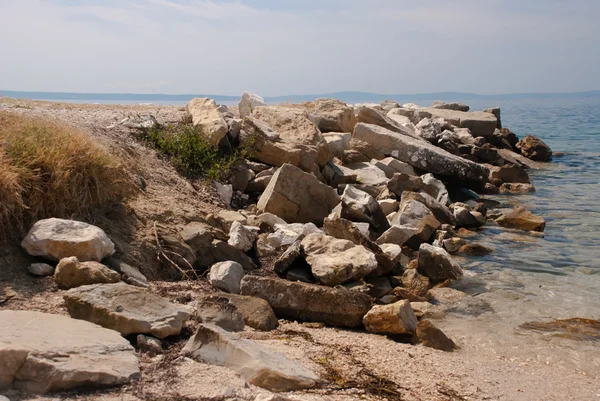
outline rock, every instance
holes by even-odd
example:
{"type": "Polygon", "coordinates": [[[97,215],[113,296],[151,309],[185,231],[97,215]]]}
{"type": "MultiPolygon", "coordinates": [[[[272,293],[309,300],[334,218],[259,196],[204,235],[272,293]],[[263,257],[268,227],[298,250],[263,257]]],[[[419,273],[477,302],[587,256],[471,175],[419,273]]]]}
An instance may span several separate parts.
{"type": "Polygon", "coordinates": [[[258,107],[263,106],[267,106],[263,98],[255,94],[248,92],[244,92],[238,106],[240,115],[242,119],[252,114],[258,107]]]}
{"type": "Polygon", "coordinates": [[[494,181],[496,180],[503,183],[507,182],[510,183],[530,183],[530,178],[526,171],[521,167],[517,165],[511,164],[509,165],[505,165],[500,167],[490,168],[490,181],[494,181]]]}
{"type": "Polygon", "coordinates": [[[141,334],[136,336],[136,345],[141,351],[148,352],[152,354],[163,354],[162,342],[158,339],[154,337],[141,334]]]}
{"type": "Polygon", "coordinates": [[[248,222],[252,225],[267,229],[271,232],[275,230],[275,226],[278,224],[287,225],[286,221],[275,215],[271,213],[263,213],[257,216],[256,216],[255,220],[248,222]]]}
{"type": "Polygon", "coordinates": [[[450,352],[457,348],[456,344],[449,338],[438,328],[432,324],[429,320],[421,320],[416,327],[416,337],[419,342],[425,346],[443,351],[450,352]]]}
{"type": "Polygon", "coordinates": [[[395,173],[402,173],[406,174],[410,176],[415,176],[416,174],[412,166],[402,162],[392,157],[387,157],[380,160],[375,159],[371,160],[371,164],[382,170],[386,174],[387,178],[392,178],[395,173]]]}
{"type": "Polygon", "coordinates": [[[596,341],[600,340],[600,321],[592,319],[580,318],[570,318],[568,319],[559,319],[551,321],[541,322],[527,322],[520,325],[519,327],[523,329],[548,333],[553,336],[570,339],[576,341],[596,341]]]}
{"type": "Polygon", "coordinates": [[[462,246],[457,253],[464,254],[474,256],[484,256],[494,251],[493,249],[484,245],[475,243],[471,243],[462,246]]]}
{"type": "Polygon", "coordinates": [[[459,206],[454,206],[454,216],[456,220],[456,227],[473,228],[480,227],[482,224],[467,208],[459,206]]]}
{"type": "Polygon", "coordinates": [[[280,140],[287,143],[295,143],[308,146],[312,146],[317,152],[317,157],[315,162],[320,166],[324,166],[331,158],[331,153],[327,144],[320,131],[310,119],[308,114],[303,110],[278,106],[265,106],[254,111],[252,117],[262,121],[274,130],[278,135],[280,140]]]}
{"type": "MultiPolygon", "coordinates": [[[[217,214],[216,219],[222,229],[226,232],[230,231],[233,223],[236,222],[243,224],[243,225],[247,223],[247,217],[239,211],[231,210],[227,210],[223,209],[217,214]]],[[[227,235],[226,238],[230,238],[227,235]]]]}
{"type": "Polygon", "coordinates": [[[436,230],[440,229],[441,223],[436,219],[431,211],[422,203],[416,200],[410,199],[403,199],[400,205],[400,209],[398,213],[398,219],[394,223],[394,225],[402,225],[415,227],[417,230],[413,237],[412,244],[407,244],[410,246],[414,246],[414,244],[422,242],[428,242],[436,230]]]}
{"type": "Polygon", "coordinates": [[[455,237],[451,237],[453,238],[445,239],[441,242],[443,243],[443,247],[447,252],[451,253],[455,253],[459,251],[461,247],[467,243],[463,238],[455,237]]]}
{"type": "Polygon", "coordinates": [[[236,166],[232,166],[230,169],[231,175],[230,180],[232,187],[233,191],[246,192],[249,182],[255,178],[256,174],[251,170],[243,163],[236,166]]]}
{"type": "Polygon", "coordinates": [[[474,137],[482,136],[484,137],[491,136],[497,127],[498,120],[492,113],[482,112],[467,112],[443,109],[431,108],[422,109],[422,111],[429,114],[434,118],[441,118],[447,121],[451,124],[461,128],[468,128],[474,137]]]}
{"type": "Polygon", "coordinates": [[[227,332],[214,325],[201,324],[183,349],[182,354],[209,364],[228,367],[243,377],[250,384],[265,388],[271,391],[290,391],[314,387],[318,378],[314,373],[298,363],[251,340],[242,338],[237,334],[227,332]]]}
{"type": "Polygon", "coordinates": [[[278,326],[278,320],[270,305],[263,299],[256,297],[242,295],[219,293],[218,296],[220,297],[229,299],[236,307],[238,311],[243,317],[245,324],[257,330],[266,331],[270,331],[276,329],[278,326]]]}
{"type": "Polygon", "coordinates": [[[228,298],[217,295],[210,295],[202,298],[197,302],[196,315],[203,324],[213,324],[225,330],[233,332],[244,331],[245,323],[243,316],[238,311],[236,306],[228,298]]]}
{"type": "Polygon", "coordinates": [[[536,190],[532,184],[518,183],[504,183],[499,187],[500,193],[523,194],[534,193],[536,190]]]}
{"type": "Polygon", "coordinates": [[[223,203],[228,207],[231,205],[231,201],[233,196],[233,187],[230,183],[225,185],[220,183],[216,181],[213,181],[213,186],[217,192],[217,194],[223,203]]]}
{"type": "Polygon", "coordinates": [[[314,284],[316,281],[310,270],[310,266],[295,266],[291,268],[286,272],[285,278],[290,281],[296,281],[306,283],[314,284]]]}
{"type": "Polygon", "coordinates": [[[380,160],[385,158],[385,155],[380,151],[367,142],[352,137],[348,144],[348,149],[344,153],[342,160],[343,164],[363,163],[367,163],[374,159],[380,160]]]}
{"type": "Polygon", "coordinates": [[[215,228],[208,224],[203,222],[192,222],[182,228],[179,233],[184,242],[191,248],[194,253],[196,253],[204,248],[210,247],[214,239],[227,240],[228,236],[220,230],[215,228]]]}
{"type": "Polygon", "coordinates": [[[81,262],[75,257],[62,258],[56,268],[54,275],[54,280],[61,289],[67,289],[89,284],[106,283],[115,283],[119,282],[121,278],[118,273],[99,263],[91,261],[87,262],[81,262]]]}
{"type": "Polygon", "coordinates": [[[387,188],[393,193],[399,197],[401,197],[404,191],[413,191],[418,192],[425,189],[425,185],[420,177],[414,176],[410,176],[406,174],[402,173],[396,173],[392,177],[387,184],[387,188]]]}
{"type": "Polygon", "coordinates": [[[502,129],[501,118],[501,111],[500,107],[492,107],[494,108],[489,108],[482,111],[484,112],[488,112],[493,114],[497,119],[497,129],[502,129]]]}
{"type": "Polygon", "coordinates": [[[110,258],[105,259],[105,263],[111,268],[121,273],[123,280],[130,284],[144,287],[147,286],[148,282],[147,278],[140,272],[138,268],[125,263],[112,257],[108,257],[110,258]]]}
{"type": "Polygon", "coordinates": [[[380,106],[385,113],[386,111],[386,113],[393,109],[398,108],[400,108],[400,105],[396,102],[389,100],[384,100],[380,105],[380,106]]]}
{"type": "Polygon", "coordinates": [[[228,244],[244,252],[249,251],[253,246],[258,234],[258,228],[255,230],[252,229],[255,227],[247,227],[243,225],[240,222],[236,221],[232,223],[230,230],[228,244]]]}
{"type": "Polygon", "coordinates": [[[371,297],[376,298],[380,298],[391,293],[393,289],[391,285],[389,280],[385,277],[376,277],[365,280],[369,288],[368,293],[371,297]]]}
{"type": "Polygon", "coordinates": [[[245,274],[243,267],[239,263],[230,261],[215,263],[210,269],[208,277],[208,282],[215,287],[230,293],[239,294],[241,281],[245,274]]]}
{"type": "Polygon", "coordinates": [[[296,241],[286,249],[286,250],[275,262],[273,271],[280,276],[284,276],[287,271],[292,268],[297,260],[304,260],[303,255],[304,257],[303,247],[302,249],[301,241],[296,241]]]}
{"type": "Polygon", "coordinates": [[[113,254],[115,250],[114,245],[103,230],[97,227],[83,222],[53,218],[36,221],[20,245],[32,256],[40,256],[53,261],[58,261],[66,257],[76,256],[80,261],[100,261],[104,258],[113,254]]]}
{"type": "Polygon", "coordinates": [[[347,281],[355,280],[364,277],[375,270],[378,265],[376,257],[371,251],[360,245],[356,245],[351,241],[343,239],[339,239],[322,234],[311,234],[302,240],[301,244],[304,250],[306,261],[311,267],[311,271],[313,275],[319,282],[329,286],[333,286],[341,284],[347,281]]]}
{"type": "Polygon", "coordinates": [[[448,224],[452,226],[456,223],[453,214],[445,205],[440,203],[427,193],[423,192],[417,192],[403,191],[401,195],[402,201],[400,205],[400,210],[404,210],[403,205],[412,200],[417,201],[426,206],[433,214],[438,221],[444,224],[448,224]]]}
{"type": "Polygon", "coordinates": [[[437,121],[433,120],[429,118],[424,118],[416,125],[417,131],[417,135],[436,146],[442,134],[441,124],[437,121]]]}
{"type": "Polygon", "coordinates": [[[353,108],[349,106],[345,103],[339,100],[333,99],[318,99],[314,101],[314,110],[311,114],[312,120],[319,129],[323,132],[334,132],[351,133],[353,130],[356,123],[356,119],[353,108]]]}
{"type": "Polygon", "coordinates": [[[543,232],[545,228],[545,220],[540,216],[534,215],[533,213],[522,207],[518,207],[507,214],[504,214],[495,220],[500,226],[530,231],[536,231],[543,232]]]}
{"type": "Polygon", "coordinates": [[[321,322],[329,325],[345,327],[356,327],[361,325],[363,316],[367,313],[371,306],[371,298],[367,295],[348,290],[290,281],[269,277],[247,276],[242,280],[241,294],[253,296],[265,299],[271,306],[277,315],[303,321],[321,322]]]}
{"type": "Polygon", "coordinates": [[[445,313],[441,307],[432,304],[428,302],[411,302],[411,306],[413,309],[415,314],[418,319],[424,318],[425,319],[441,319],[445,317],[445,313]]]}
{"type": "Polygon", "coordinates": [[[346,164],[344,167],[351,170],[356,176],[356,182],[362,184],[373,186],[382,186],[387,184],[388,179],[384,171],[383,171],[374,165],[366,162],[361,162],[357,163],[346,164]]]}
{"type": "Polygon", "coordinates": [[[367,331],[374,333],[393,335],[398,334],[411,334],[415,332],[417,324],[417,320],[411,307],[410,302],[406,300],[387,305],[376,305],[363,317],[363,322],[367,331]]]}
{"type": "Polygon", "coordinates": [[[343,157],[344,151],[349,148],[349,143],[351,139],[351,133],[330,132],[332,133],[324,133],[323,136],[328,145],[333,156],[341,160],[343,157]]]}
{"type": "Polygon", "coordinates": [[[383,232],[389,228],[389,223],[378,202],[366,192],[362,191],[351,185],[347,185],[341,198],[342,206],[342,210],[341,217],[356,222],[367,222],[377,232],[383,232]]]}
{"type": "Polygon", "coordinates": [[[470,108],[469,107],[469,106],[463,103],[454,102],[448,103],[446,103],[442,101],[437,100],[433,102],[432,108],[439,109],[453,110],[455,111],[468,112],[470,108]]]}
{"type": "Polygon", "coordinates": [[[382,234],[377,240],[377,244],[395,244],[401,246],[418,233],[418,229],[412,226],[408,225],[392,225],[389,229],[382,234]]]}
{"type": "Polygon", "coordinates": [[[399,202],[393,199],[382,199],[384,200],[379,200],[378,202],[383,213],[386,216],[395,212],[398,211],[399,207],[399,202]]]}
{"type": "Polygon", "coordinates": [[[451,154],[425,141],[416,139],[408,136],[396,133],[374,125],[360,123],[355,126],[353,138],[367,142],[386,155],[391,155],[412,166],[440,176],[447,177],[457,180],[464,180],[466,184],[474,183],[480,185],[488,179],[489,169],[481,165],[451,154]]]}
{"type": "Polygon", "coordinates": [[[199,127],[199,132],[208,142],[214,146],[218,145],[220,141],[224,138],[229,130],[229,127],[222,114],[218,109],[218,106],[214,100],[207,98],[193,98],[187,105],[187,111],[191,116],[193,125],[199,127]]]}
{"type": "Polygon", "coordinates": [[[52,266],[45,263],[34,263],[28,266],[28,271],[32,274],[38,276],[50,276],[54,274],[54,270],[56,269],[52,266]]]}
{"type": "Polygon", "coordinates": [[[407,265],[409,261],[409,257],[402,252],[402,247],[399,245],[391,243],[385,243],[380,245],[381,249],[385,254],[389,258],[397,265],[403,267],[407,265]]]}
{"type": "Polygon", "coordinates": [[[314,233],[324,233],[312,223],[303,224],[299,223],[294,223],[292,224],[275,224],[275,233],[268,234],[264,240],[265,244],[272,249],[276,250],[284,246],[290,245],[299,240],[301,240],[308,235],[314,233]]]}
{"type": "Polygon", "coordinates": [[[0,359],[1,363],[0,388],[12,387],[24,391],[38,393],[66,390],[78,387],[105,387],[125,384],[141,375],[133,347],[118,333],[84,321],[72,319],[65,316],[29,311],[0,310],[0,359]]]}
{"type": "Polygon", "coordinates": [[[445,186],[441,181],[437,179],[430,173],[421,176],[421,179],[425,186],[424,190],[430,195],[438,202],[443,205],[448,205],[449,201],[449,195],[447,190],[445,186]]]}
{"type": "MultiPolygon", "coordinates": [[[[398,299],[401,300],[406,300],[410,302],[426,302],[428,298],[421,296],[420,296],[405,288],[401,287],[395,287],[393,291],[393,295],[398,299]]],[[[408,269],[411,270],[415,270],[413,269],[408,269]]]]}
{"type": "Polygon", "coordinates": [[[545,162],[551,159],[552,155],[552,151],[549,146],[545,144],[542,140],[532,135],[528,135],[522,139],[517,143],[515,147],[519,150],[522,155],[532,160],[537,161],[545,162]]]}
{"type": "Polygon", "coordinates": [[[462,278],[463,272],[461,268],[444,249],[427,244],[421,244],[419,249],[418,264],[418,270],[434,281],[442,281],[450,279],[455,280],[462,278]]]}
{"type": "Polygon", "coordinates": [[[371,107],[365,106],[360,106],[356,109],[357,123],[370,124],[381,127],[387,130],[398,133],[408,136],[415,136],[408,129],[401,125],[397,123],[383,113],[371,107]]]}
{"type": "Polygon", "coordinates": [[[94,284],[71,289],[64,294],[65,305],[71,317],[92,322],[104,327],[117,331],[124,335],[135,334],[147,334],[160,338],[179,334],[185,321],[190,318],[190,314],[185,308],[171,303],[165,299],[138,287],[131,286],[124,283],[114,284],[94,284]]]}
{"type": "Polygon", "coordinates": [[[196,265],[203,267],[208,267],[218,262],[231,261],[236,262],[243,266],[244,271],[250,271],[258,268],[252,259],[242,251],[228,244],[227,242],[214,239],[209,247],[199,250],[197,254],[198,256],[196,265]]]}
{"type": "Polygon", "coordinates": [[[275,174],[264,193],[260,197],[257,206],[259,213],[270,212],[289,222],[312,223],[321,224],[323,220],[339,202],[340,199],[334,189],[322,183],[315,177],[289,164],[284,164],[275,174]]]}
{"type": "Polygon", "coordinates": [[[425,297],[427,293],[431,287],[430,282],[428,278],[419,274],[416,269],[406,269],[401,279],[403,285],[406,289],[420,297],[425,297]]]}

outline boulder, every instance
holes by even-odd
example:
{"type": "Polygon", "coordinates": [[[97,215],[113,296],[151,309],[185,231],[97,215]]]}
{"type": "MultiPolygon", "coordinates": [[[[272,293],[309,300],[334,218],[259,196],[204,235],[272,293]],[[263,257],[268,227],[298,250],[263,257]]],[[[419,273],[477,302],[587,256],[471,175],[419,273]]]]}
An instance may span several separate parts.
{"type": "Polygon", "coordinates": [[[193,98],[187,105],[187,111],[191,116],[193,125],[199,127],[199,133],[206,141],[215,146],[226,136],[229,129],[228,125],[220,111],[218,110],[218,106],[214,100],[207,98],[193,98]]]}
{"type": "Polygon", "coordinates": [[[213,186],[218,196],[226,207],[230,207],[233,196],[233,186],[230,184],[222,184],[217,181],[213,181],[213,186]]]}
{"type": "Polygon", "coordinates": [[[385,115],[384,113],[369,106],[360,106],[355,110],[358,123],[369,124],[375,125],[388,130],[408,136],[419,138],[406,128],[385,115]]]}
{"type": "Polygon", "coordinates": [[[370,251],[361,245],[356,245],[351,241],[343,239],[339,239],[322,234],[311,234],[302,240],[301,244],[305,254],[306,261],[311,267],[311,271],[313,275],[319,282],[329,286],[333,286],[341,284],[347,281],[355,280],[364,277],[375,270],[378,265],[375,255],[370,251]]]}
{"type": "Polygon", "coordinates": [[[348,144],[348,149],[344,153],[342,160],[344,164],[363,163],[367,163],[374,159],[379,160],[385,158],[385,155],[367,142],[363,141],[353,138],[352,137],[348,144]]]}
{"type": "Polygon", "coordinates": [[[374,333],[393,335],[402,334],[414,334],[417,324],[417,319],[408,300],[401,301],[387,305],[375,305],[363,318],[364,325],[367,331],[374,333]]]}
{"type": "Polygon", "coordinates": [[[358,189],[351,185],[347,185],[341,198],[341,202],[342,208],[341,217],[351,221],[368,223],[376,231],[381,233],[389,228],[389,223],[378,202],[372,196],[365,192],[358,189]]]}
{"type": "Polygon", "coordinates": [[[118,273],[99,263],[91,261],[87,262],[81,262],[75,257],[62,258],[56,268],[53,279],[61,289],[68,289],[90,284],[109,283],[116,283],[120,281],[121,277],[118,273]]]}
{"type": "Polygon", "coordinates": [[[55,268],[52,266],[45,263],[33,263],[28,266],[28,271],[32,274],[38,276],[50,276],[54,274],[55,268]]]}
{"type": "Polygon", "coordinates": [[[361,325],[363,317],[371,307],[371,298],[367,295],[348,290],[298,282],[293,282],[277,278],[252,276],[247,275],[242,281],[241,290],[242,295],[255,296],[266,300],[278,316],[305,321],[321,322],[329,325],[345,327],[356,327],[361,325]]]}
{"type": "Polygon", "coordinates": [[[242,119],[252,114],[258,107],[263,106],[267,106],[263,98],[255,94],[248,92],[244,92],[238,106],[240,115],[242,119]]]}
{"type": "Polygon", "coordinates": [[[277,318],[270,305],[263,299],[256,297],[242,295],[219,293],[218,296],[229,299],[235,306],[244,319],[245,324],[257,330],[268,331],[276,329],[279,323],[277,318]]]}
{"type": "Polygon", "coordinates": [[[502,215],[495,220],[500,226],[505,227],[518,229],[532,231],[538,231],[543,232],[546,224],[545,220],[540,216],[534,215],[533,213],[522,207],[518,207],[507,214],[502,215]]]}
{"type": "Polygon", "coordinates": [[[347,164],[344,167],[352,171],[356,176],[356,183],[372,186],[383,186],[387,184],[388,180],[385,172],[374,165],[370,163],[366,162],[360,162],[347,164]]]}
{"type": "Polygon", "coordinates": [[[100,261],[104,258],[113,254],[115,250],[113,243],[102,229],[84,222],[54,218],[49,218],[36,222],[20,245],[32,256],[40,256],[50,260],[57,261],[67,257],[75,256],[81,261],[100,261]]]}
{"type": "Polygon", "coordinates": [[[418,264],[418,270],[433,281],[442,281],[450,279],[455,280],[461,279],[463,275],[463,271],[459,264],[455,262],[447,252],[442,248],[437,247],[424,243],[419,247],[418,264]]]}
{"type": "Polygon", "coordinates": [[[511,194],[524,194],[533,193],[536,191],[534,186],[532,184],[520,183],[503,183],[499,189],[500,193],[511,194]]]}
{"type": "Polygon", "coordinates": [[[399,202],[393,199],[384,199],[382,200],[378,200],[378,202],[382,211],[385,216],[387,216],[399,210],[399,202]]]}
{"type": "Polygon", "coordinates": [[[453,110],[456,111],[468,112],[470,108],[469,106],[463,103],[454,102],[448,103],[441,101],[437,100],[433,102],[432,108],[439,109],[453,110]]]}
{"type": "Polygon", "coordinates": [[[419,192],[403,191],[401,195],[402,201],[400,205],[400,210],[403,210],[403,204],[412,200],[420,202],[428,208],[433,214],[437,220],[444,224],[455,225],[455,219],[451,211],[443,204],[434,199],[432,196],[425,192],[419,192]]]}
{"type": "Polygon", "coordinates": [[[253,246],[258,234],[258,228],[254,227],[248,227],[237,221],[236,221],[231,224],[231,227],[229,233],[229,237],[228,244],[244,252],[249,251],[253,246]]]}
{"type": "Polygon", "coordinates": [[[398,197],[401,198],[403,191],[413,191],[418,192],[425,189],[425,185],[420,177],[416,176],[410,176],[404,173],[397,173],[387,182],[387,188],[398,197]]]}
{"type": "Polygon", "coordinates": [[[452,352],[454,349],[458,348],[454,342],[443,333],[443,331],[438,328],[428,320],[421,320],[416,326],[416,331],[415,336],[418,342],[427,347],[436,349],[448,352],[452,352]]]}
{"type": "Polygon", "coordinates": [[[392,110],[392,109],[399,108],[400,106],[397,102],[389,100],[384,100],[380,105],[381,109],[386,113],[392,110]]]}
{"type": "Polygon", "coordinates": [[[437,145],[440,138],[442,134],[442,125],[439,121],[433,120],[429,118],[423,118],[416,126],[418,136],[431,143],[437,145]]]}
{"type": "Polygon", "coordinates": [[[289,222],[296,222],[305,223],[312,222],[316,224],[321,224],[323,220],[339,202],[340,198],[334,189],[322,183],[315,177],[289,164],[284,164],[274,175],[267,188],[258,201],[257,208],[259,213],[270,212],[289,222]]]}
{"type": "Polygon", "coordinates": [[[474,137],[482,136],[484,137],[491,136],[494,132],[496,130],[498,121],[494,114],[486,112],[467,112],[444,109],[432,108],[426,108],[421,111],[429,114],[434,118],[441,118],[447,121],[451,124],[461,128],[468,128],[474,137]]]}
{"type": "Polygon", "coordinates": [[[398,218],[394,222],[395,225],[405,225],[417,228],[415,235],[422,242],[428,242],[435,231],[441,228],[441,223],[436,218],[430,209],[425,205],[419,201],[414,199],[409,199],[409,195],[406,198],[402,200],[399,211],[397,213],[398,218]]]}
{"type": "Polygon", "coordinates": [[[471,243],[463,245],[459,250],[458,253],[473,256],[484,256],[492,252],[493,252],[493,248],[488,247],[484,245],[475,243],[471,243]]]}
{"type": "Polygon", "coordinates": [[[501,108],[499,107],[492,107],[494,108],[489,108],[482,111],[484,112],[488,112],[493,114],[497,119],[497,129],[502,129],[501,118],[501,108]]]}
{"type": "Polygon", "coordinates": [[[257,267],[253,260],[242,251],[228,244],[227,242],[214,239],[210,245],[197,251],[197,258],[195,266],[202,267],[208,267],[218,262],[231,261],[236,262],[243,266],[244,271],[250,271],[256,269],[257,267]]]}
{"type": "Polygon", "coordinates": [[[158,338],[164,338],[171,335],[179,335],[184,323],[191,316],[188,310],[181,306],[173,304],[163,298],[138,287],[131,286],[124,283],[114,284],[94,284],[71,289],[64,294],[65,305],[71,317],[92,322],[104,327],[117,331],[124,335],[135,334],[148,334],[158,338]]]}
{"type": "Polygon", "coordinates": [[[225,330],[233,332],[244,331],[245,323],[243,316],[238,311],[236,306],[228,298],[217,295],[209,295],[200,299],[196,305],[196,317],[198,317],[203,324],[213,324],[225,330]]]}
{"type": "Polygon", "coordinates": [[[215,239],[227,240],[228,236],[222,231],[204,222],[192,222],[183,227],[179,232],[179,234],[185,243],[191,248],[194,253],[196,253],[204,248],[210,247],[215,239]]]}
{"type": "Polygon", "coordinates": [[[481,226],[482,224],[467,208],[460,206],[454,206],[454,216],[456,220],[456,227],[459,228],[463,227],[466,228],[476,228],[481,226]]]}
{"type": "Polygon", "coordinates": [[[277,392],[297,390],[314,387],[318,379],[314,373],[298,363],[251,340],[242,338],[239,334],[228,332],[216,326],[208,324],[201,324],[182,350],[182,354],[205,363],[228,367],[240,375],[250,384],[277,392]]]}
{"type": "Polygon", "coordinates": [[[141,351],[150,353],[151,354],[162,354],[163,352],[162,344],[161,340],[151,336],[147,336],[142,334],[136,335],[136,345],[141,351]]]}
{"type": "Polygon", "coordinates": [[[334,132],[351,133],[353,130],[356,123],[356,119],[353,108],[347,105],[346,103],[336,99],[318,99],[314,101],[314,111],[311,112],[311,117],[316,126],[323,132],[334,132]]]}
{"type": "Polygon", "coordinates": [[[105,387],[125,384],[140,376],[140,371],[133,347],[118,333],[85,321],[72,319],[65,316],[29,311],[1,310],[0,316],[0,388],[12,387],[24,391],[38,393],[66,390],[79,387],[105,387]]]}
{"type": "Polygon", "coordinates": [[[402,276],[401,280],[404,287],[411,292],[418,296],[425,297],[428,291],[431,287],[430,282],[428,278],[420,275],[416,269],[406,269],[402,276]]]}
{"type": "Polygon", "coordinates": [[[277,250],[282,247],[290,245],[297,241],[301,240],[308,235],[314,233],[324,233],[312,223],[303,224],[301,223],[294,223],[292,224],[274,224],[275,231],[269,234],[265,237],[263,237],[264,246],[277,250]]]}
{"type": "Polygon", "coordinates": [[[530,178],[525,169],[520,166],[511,164],[498,167],[490,168],[490,181],[494,182],[505,183],[530,183],[530,178]]]}
{"type": "Polygon", "coordinates": [[[442,242],[444,250],[445,249],[450,253],[455,253],[459,251],[461,247],[467,244],[466,240],[462,238],[456,237],[452,237],[448,239],[444,239],[442,242]]]}
{"type": "Polygon", "coordinates": [[[212,286],[230,293],[239,294],[241,281],[245,274],[243,267],[239,263],[232,261],[226,261],[214,264],[210,269],[208,280],[212,286]]]}
{"type": "Polygon", "coordinates": [[[407,225],[392,225],[389,229],[382,234],[377,240],[377,244],[383,245],[384,244],[395,244],[400,246],[406,243],[410,239],[417,234],[419,230],[413,226],[407,225]]]}
{"type": "Polygon", "coordinates": [[[310,119],[308,114],[304,111],[299,109],[276,106],[261,107],[254,111],[252,117],[253,118],[263,121],[277,133],[280,140],[287,143],[295,143],[314,147],[317,151],[317,157],[316,162],[319,166],[323,166],[331,159],[331,153],[327,144],[320,131],[310,119]]]}
{"type": "Polygon", "coordinates": [[[430,173],[423,175],[420,177],[425,186],[424,190],[430,195],[438,202],[446,206],[449,202],[449,195],[448,191],[442,181],[437,179],[430,173]]]}
{"type": "Polygon", "coordinates": [[[371,163],[380,169],[385,172],[385,173],[388,178],[392,178],[395,173],[402,173],[406,174],[410,176],[415,176],[416,174],[412,166],[402,162],[392,157],[387,157],[381,160],[375,159],[371,160],[371,163]]]}
{"type": "Polygon", "coordinates": [[[351,139],[351,133],[329,132],[331,133],[324,133],[323,136],[329,147],[331,152],[332,152],[332,156],[336,157],[341,160],[343,157],[344,151],[349,148],[349,143],[351,139]]]}
{"type": "Polygon", "coordinates": [[[522,139],[517,143],[515,147],[519,150],[522,155],[532,160],[536,161],[545,162],[551,159],[552,155],[552,151],[549,146],[545,144],[542,140],[532,135],[528,135],[522,139]]]}
{"type": "Polygon", "coordinates": [[[414,167],[437,175],[457,180],[462,180],[467,184],[475,183],[481,185],[487,181],[490,172],[486,167],[454,155],[423,140],[413,138],[409,136],[400,134],[375,125],[360,123],[355,126],[353,138],[369,143],[378,150],[387,155],[393,156],[414,167]]]}

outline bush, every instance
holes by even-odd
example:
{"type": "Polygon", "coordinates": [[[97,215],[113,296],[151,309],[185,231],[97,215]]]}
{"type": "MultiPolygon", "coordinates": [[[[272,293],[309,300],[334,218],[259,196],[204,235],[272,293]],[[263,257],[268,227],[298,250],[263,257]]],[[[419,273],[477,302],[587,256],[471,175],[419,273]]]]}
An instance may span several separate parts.
{"type": "Polygon", "coordinates": [[[187,122],[182,122],[178,124],[166,126],[156,124],[151,128],[142,131],[142,139],[169,158],[171,162],[179,173],[189,178],[197,178],[202,176],[220,181],[227,180],[230,176],[232,167],[242,162],[244,158],[249,157],[250,149],[242,147],[229,152],[223,151],[205,140],[199,128],[187,122]]]}
{"type": "Polygon", "coordinates": [[[39,118],[32,118],[0,111],[0,228],[5,236],[11,236],[10,228],[18,228],[20,232],[38,219],[52,217],[68,217],[74,214],[83,214],[91,212],[93,208],[106,202],[116,201],[133,193],[136,189],[122,165],[113,157],[92,141],[89,137],[73,128],[52,121],[39,118]]]}

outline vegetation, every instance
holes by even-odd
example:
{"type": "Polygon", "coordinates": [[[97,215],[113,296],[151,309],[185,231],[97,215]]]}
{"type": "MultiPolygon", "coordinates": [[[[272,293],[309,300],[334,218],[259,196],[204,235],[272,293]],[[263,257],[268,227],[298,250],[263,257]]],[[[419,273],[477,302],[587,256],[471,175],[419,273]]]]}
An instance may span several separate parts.
{"type": "Polygon", "coordinates": [[[38,219],[50,217],[64,217],[91,212],[94,207],[107,202],[116,201],[133,193],[136,189],[135,184],[130,180],[124,167],[112,156],[100,147],[84,134],[72,128],[53,121],[4,112],[0,112],[0,224],[1,236],[9,236],[17,228],[22,230],[38,219]]]}
{"type": "Polygon", "coordinates": [[[251,149],[247,147],[242,147],[229,151],[222,150],[208,142],[202,134],[199,128],[186,121],[175,125],[164,125],[156,124],[151,128],[143,131],[142,138],[153,147],[169,158],[171,162],[179,173],[189,178],[197,178],[202,176],[221,181],[228,180],[233,167],[241,163],[243,159],[249,157],[251,149]]]}

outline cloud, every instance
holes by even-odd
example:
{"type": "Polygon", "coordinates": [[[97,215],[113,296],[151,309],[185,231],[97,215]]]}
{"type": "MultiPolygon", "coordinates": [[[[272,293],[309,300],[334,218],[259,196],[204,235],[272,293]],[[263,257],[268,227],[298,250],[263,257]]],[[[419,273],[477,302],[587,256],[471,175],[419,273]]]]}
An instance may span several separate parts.
{"type": "Polygon", "coordinates": [[[116,90],[129,92],[162,90],[177,93],[239,94],[244,90],[253,90],[266,96],[299,93],[320,93],[347,90],[358,90],[385,93],[409,93],[454,90],[487,93],[596,89],[600,87],[600,79],[594,68],[600,61],[599,47],[600,29],[596,22],[600,14],[600,5],[594,0],[573,0],[485,1],[468,0],[415,2],[402,0],[244,0],[45,0],[0,0],[0,36],[11,39],[0,41],[0,53],[7,62],[0,63],[0,88],[19,90],[91,91],[116,90]]]}

